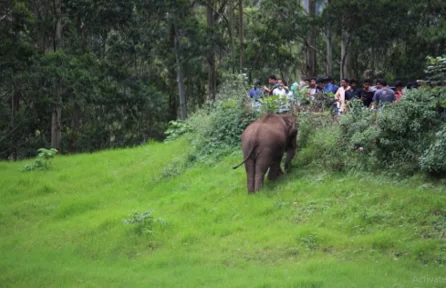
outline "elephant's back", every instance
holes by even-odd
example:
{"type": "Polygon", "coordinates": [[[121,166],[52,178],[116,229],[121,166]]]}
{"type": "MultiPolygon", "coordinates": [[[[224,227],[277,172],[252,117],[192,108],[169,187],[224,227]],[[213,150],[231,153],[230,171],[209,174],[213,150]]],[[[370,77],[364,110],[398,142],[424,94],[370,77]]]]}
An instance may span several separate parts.
{"type": "Polygon", "coordinates": [[[276,123],[271,123],[256,121],[247,127],[247,128],[243,133],[241,138],[242,142],[242,146],[260,145],[264,147],[267,146],[275,147],[287,144],[286,143],[286,136],[283,125],[282,126],[280,122],[276,123]]]}

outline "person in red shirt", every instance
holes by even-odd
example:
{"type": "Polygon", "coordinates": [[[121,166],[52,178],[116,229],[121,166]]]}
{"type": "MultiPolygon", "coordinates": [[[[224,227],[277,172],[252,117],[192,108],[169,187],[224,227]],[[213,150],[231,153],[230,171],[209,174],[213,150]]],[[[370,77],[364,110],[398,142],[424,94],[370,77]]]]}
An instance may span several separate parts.
{"type": "Polygon", "coordinates": [[[395,92],[396,101],[394,102],[398,103],[399,100],[405,93],[403,89],[404,88],[404,84],[401,81],[397,81],[395,84],[396,91],[395,92]]]}

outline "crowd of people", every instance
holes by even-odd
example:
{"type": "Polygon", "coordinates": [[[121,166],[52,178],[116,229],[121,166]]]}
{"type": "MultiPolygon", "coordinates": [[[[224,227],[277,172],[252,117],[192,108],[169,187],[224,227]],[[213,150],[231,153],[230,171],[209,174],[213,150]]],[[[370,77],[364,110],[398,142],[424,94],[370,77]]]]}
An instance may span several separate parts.
{"type": "Polygon", "coordinates": [[[315,77],[299,83],[295,82],[289,88],[283,79],[277,79],[275,75],[272,75],[268,77],[268,86],[261,87],[260,81],[256,82],[253,89],[248,93],[253,101],[253,105],[257,110],[262,104],[262,99],[271,96],[279,96],[281,104],[278,109],[278,113],[285,113],[289,111],[293,102],[300,106],[300,102],[295,95],[303,95],[314,101],[316,94],[333,97],[333,105],[335,113],[342,114],[346,112],[348,108],[348,102],[356,99],[362,101],[365,107],[372,109],[381,109],[382,106],[389,103],[396,103],[403,97],[408,89],[417,88],[421,84],[417,81],[408,85],[404,85],[401,81],[396,81],[394,87],[389,87],[386,79],[377,79],[374,84],[371,79],[365,79],[362,83],[362,88],[358,88],[358,82],[354,79],[342,79],[339,86],[333,83],[332,77],[315,77]]]}

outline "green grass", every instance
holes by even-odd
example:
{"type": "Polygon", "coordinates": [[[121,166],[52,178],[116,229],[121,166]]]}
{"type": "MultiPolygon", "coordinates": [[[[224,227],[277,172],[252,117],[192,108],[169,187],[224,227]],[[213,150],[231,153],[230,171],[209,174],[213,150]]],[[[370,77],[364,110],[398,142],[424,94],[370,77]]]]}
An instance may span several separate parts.
{"type": "Polygon", "coordinates": [[[446,273],[446,188],[427,183],[420,177],[392,180],[367,174],[338,174],[295,167],[290,174],[275,183],[267,183],[265,189],[251,197],[246,193],[244,169],[232,170],[231,166],[240,162],[241,155],[230,156],[213,165],[201,165],[183,171],[170,163],[184,153],[187,142],[177,141],[167,144],[152,143],[138,148],[71,156],[57,156],[49,171],[19,172],[24,163],[0,163],[0,287],[344,287],[446,287],[446,282],[437,283],[446,273]],[[167,220],[165,225],[154,225],[154,234],[138,234],[132,225],[121,222],[135,210],[143,212],[154,208],[153,216],[167,220]]]}

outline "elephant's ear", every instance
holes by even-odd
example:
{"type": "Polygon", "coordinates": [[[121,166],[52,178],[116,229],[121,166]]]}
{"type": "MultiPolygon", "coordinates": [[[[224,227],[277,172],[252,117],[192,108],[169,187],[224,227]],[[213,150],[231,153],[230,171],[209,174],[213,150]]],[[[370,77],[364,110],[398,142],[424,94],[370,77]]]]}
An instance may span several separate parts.
{"type": "Polygon", "coordinates": [[[288,129],[288,134],[289,136],[293,136],[295,137],[297,133],[296,119],[294,115],[286,114],[285,113],[282,117],[286,124],[288,129]]]}

